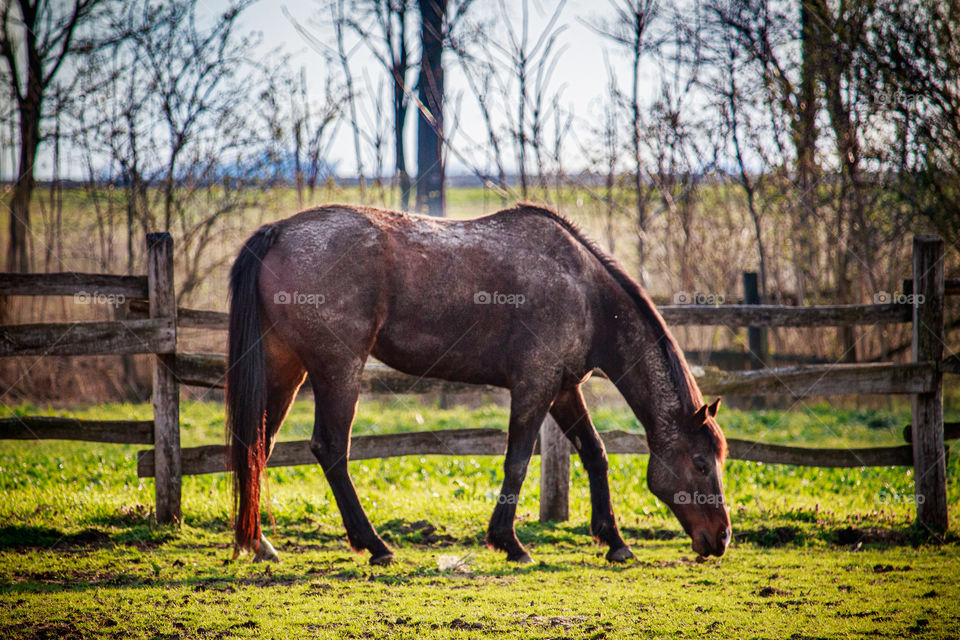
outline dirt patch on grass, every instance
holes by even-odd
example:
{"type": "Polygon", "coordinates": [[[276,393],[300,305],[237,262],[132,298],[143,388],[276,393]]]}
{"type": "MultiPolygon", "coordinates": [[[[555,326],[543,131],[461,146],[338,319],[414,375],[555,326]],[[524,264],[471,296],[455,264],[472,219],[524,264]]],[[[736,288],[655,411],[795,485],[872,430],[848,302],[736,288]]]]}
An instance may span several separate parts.
{"type": "Polygon", "coordinates": [[[0,528],[0,549],[42,548],[83,547],[106,547],[113,546],[112,539],[108,533],[100,529],[88,528],[75,533],[66,533],[53,528],[26,526],[8,526],[0,528]]]}
{"type": "Polygon", "coordinates": [[[160,534],[138,527],[112,536],[110,532],[96,528],[86,528],[77,532],[69,533],[54,528],[27,526],[0,526],[0,550],[9,549],[55,549],[60,550],[72,548],[94,549],[109,548],[119,545],[133,546],[142,549],[155,548],[174,538],[169,533],[160,534]]]}
{"type": "Polygon", "coordinates": [[[833,530],[832,537],[837,545],[854,545],[858,543],[869,544],[881,544],[887,546],[898,546],[912,543],[909,536],[904,531],[871,527],[859,528],[849,526],[833,530]]]}
{"type": "Polygon", "coordinates": [[[782,526],[771,528],[763,527],[753,530],[735,531],[734,536],[738,542],[749,542],[762,547],[776,547],[802,541],[802,534],[799,528],[792,526],[782,526]]]}
{"type": "Polygon", "coordinates": [[[680,537],[681,532],[675,530],[663,528],[651,528],[629,527],[623,527],[621,530],[624,536],[631,537],[638,540],[672,540],[680,537]]]}
{"type": "Polygon", "coordinates": [[[138,575],[110,569],[100,570],[67,570],[56,571],[52,570],[38,571],[17,571],[12,574],[13,583],[33,583],[47,585],[57,585],[67,590],[74,589],[83,589],[91,587],[107,587],[127,586],[135,584],[152,584],[153,581],[138,575]]]}
{"type": "Polygon", "coordinates": [[[563,616],[542,616],[531,614],[522,620],[522,624],[533,625],[549,628],[560,628],[567,630],[579,627],[591,619],[587,616],[583,615],[563,616]]]}
{"type": "Polygon", "coordinates": [[[42,622],[28,625],[24,624],[14,626],[7,629],[10,635],[6,637],[30,638],[40,640],[80,640],[88,636],[84,633],[73,624],[68,622],[42,622]]]}
{"type": "Polygon", "coordinates": [[[449,546],[458,542],[458,539],[446,533],[443,529],[425,520],[410,522],[399,519],[394,519],[381,526],[380,531],[383,538],[388,541],[400,541],[429,546],[449,546]]]}
{"type": "Polygon", "coordinates": [[[483,624],[479,622],[470,622],[460,618],[456,618],[448,624],[449,629],[472,630],[479,630],[484,628],[483,624]]]}
{"type": "Polygon", "coordinates": [[[757,595],[761,597],[786,596],[792,595],[792,592],[774,587],[770,586],[766,586],[757,591],[757,595]]]}

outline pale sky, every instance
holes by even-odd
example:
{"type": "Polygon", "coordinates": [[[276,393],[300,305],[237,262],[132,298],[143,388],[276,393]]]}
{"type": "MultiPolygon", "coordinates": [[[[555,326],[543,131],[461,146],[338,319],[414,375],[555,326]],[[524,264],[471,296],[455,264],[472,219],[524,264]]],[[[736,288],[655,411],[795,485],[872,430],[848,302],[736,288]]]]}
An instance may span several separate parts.
{"type": "MultiPolygon", "coordinates": [[[[566,141],[567,150],[565,163],[575,167],[584,163],[576,150],[578,138],[585,143],[592,136],[587,130],[591,119],[598,122],[602,112],[601,100],[607,95],[607,76],[603,57],[605,49],[623,90],[629,89],[631,79],[627,54],[582,23],[613,14],[606,0],[568,0],[557,24],[567,26],[558,43],[563,49],[550,86],[555,89],[562,87],[561,108],[574,114],[572,134],[566,141]]],[[[326,69],[322,67],[320,56],[311,49],[282,12],[281,7],[317,35],[326,33],[333,45],[332,33],[314,25],[321,16],[321,4],[315,0],[283,0],[279,3],[261,2],[248,9],[243,25],[262,31],[265,51],[279,45],[292,56],[292,64],[306,66],[309,82],[318,86],[313,95],[319,95],[326,69]]],[[[487,148],[487,134],[476,103],[465,82],[454,54],[444,53],[449,108],[461,94],[457,131],[451,131],[452,115],[447,115],[447,133],[456,149],[475,167],[487,170],[485,155],[478,147],[487,148]]],[[[360,79],[365,74],[373,83],[372,89],[360,92],[361,123],[370,122],[373,112],[369,100],[375,97],[376,85],[385,75],[378,63],[362,45],[356,49],[352,62],[360,79]]],[[[351,132],[342,125],[332,150],[332,157],[342,175],[355,172],[355,165],[351,132]]],[[[530,0],[530,41],[539,35],[557,4],[549,0],[530,0]]],[[[479,22],[490,18],[491,12],[499,12],[500,3],[496,0],[476,0],[467,18],[479,22]]],[[[415,167],[416,113],[410,109],[407,125],[407,167],[415,167]]],[[[518,0],[507,0],[505,4],[514,28],[519,31],[522,2],[518,0]]],[[[470,173],[463,163],[451,155],[448,159],[448,174],[470,173]]],[[[655,71],[647,66],[651,95],[656,84],[655,71]]],[[[415,15],[410,24],[416,36],[419,25],[415,15]]],[[[368,172],[373,163],[371,151],[365,162],[368,172]]],[[[391,145],[386,157],[391,160],[393,152],[391,145]]],[[[508,159],[508,167],[515,168],[515,163],[508,159]]],[[[412,72],[410,82],[416,82],[416,75],[412,72]]],[[[386,168],[392,170],[392,160],[386,168]]]]}
{"type": "MultiPolygon", "coordinates": [[[[614,15],[606,0],[568,0],[557,24],[566,26],[558,44],[562,51],[550,84],[551,90],[563,87],[560,100],[562,110],[574,115],[565,140],[564,168],[570,170],[582,169],[587,163],[580,151],[581,145],[596,141],[596,134],[589,129],[600,125],[608,80],[604,59],[605,51],[616,74],[621,90],[629,91],[631,80],[627,53],[587,27],[584,22],[614,15]]],[[[325,76],[330,72],[340,77],[340,68],[326,69],[322,57],[309,46],[283,12],[284,8],[314,34],[334,45],[331,27],[317,26],[322,4],[316,0],[261,0],[243,13],[240,24],[243,31],[257,30],[262,33],[262,43],[256,57],[277,49],[290,54],[293,71],[305,66],[310,95],[318,97],[322,94],[325,76]]],[[[444,54],[448,102],[447,133],[456,149],[472,167],[484,171],[493,170],[485,150],[488,146],[486,130],[473,96],[469,91],[454,55],[448,52],[444,54]],[[459,101],[459,115],[453,131],[454,106],[459,101]]],[[[363,44],[355,48],[351,61],[359,96],[359,119],[362,125],[373,122],[372,100],[376,97],[377,84],[387,76],[363,44]]],[[[341,176],[355,175],[356,169],[351,131],[344,121],[333,142],[329,159],[341,176]]],[[[551,15],[556,4],[550,0],[531,0],[529,34],[533,42],[551,15]]],[[[406,128],[408,169],[415,174],[416,113],[411,107],[406,128]]],[[[498,0],[477,0],[467,16],[469,20],[484,21],[500,10],[498,0]]],[[[659,84],[656,64],[648,60],[644,67],[641,94],[652,98],[659,84]]],[[[65,177],[80,178],[79,154],[64,148],[61,172],[65,177]]],[[[41,146],[36,176],[42,180],[52,174],[51,154],[47,146],[41,146]]],[[[207,0],[200,3],[200,19],[217,15],[226,3],[222,0],[207,0]]],[[[506,0],[507,13],[516,30],[520,30],[521,0],[506,0]]],[[[473,173],[462,161],[450,153],[448,157],[448,175],[473,173]]],[[[1,153],[0,172],[6,178],[12,174],[11,153],[1,153]]],[[[385,151],[384,174],[391,175],[393,171],[393,147],[389,143],[385,151]]],[[[504,141],[507,170],[511,172],[516,168],[512,145],[504,141]]],[[[374,164],[372,148],[365,149],[365,172],[370,176],[374,164]]],[[[419,32],[418,18],[414,15],[409,27],[415,37],[419,32]]],[[[389,100],[390,85],[386,83],[384,97],[389,100]]],[[[416,80],[415,70],[408,79],[412,85],[416,80]]],[[[383,109],[389,118],[389,104],[383,109]]]]}

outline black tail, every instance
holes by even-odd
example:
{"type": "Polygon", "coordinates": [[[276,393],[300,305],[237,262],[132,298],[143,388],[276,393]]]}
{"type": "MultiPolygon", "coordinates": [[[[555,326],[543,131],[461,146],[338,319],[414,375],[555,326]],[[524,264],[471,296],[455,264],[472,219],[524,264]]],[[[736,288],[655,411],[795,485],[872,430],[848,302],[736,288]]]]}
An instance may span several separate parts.
{"type": "Polygon", "coordinates": [[[230,282],[229,339],[226,383],[227,437],[230,465],[234,473],[234,503],[236,544],[239,549],[255,549],[261,536],[260,521],[260,477],[266,463],[264,422],[266,405],[266,365],[261,336],[260,298],[258,284],[262,261],[276,240],[278,229],[275,225],[265,225],[246,241],[231,269],[230,282]]]}

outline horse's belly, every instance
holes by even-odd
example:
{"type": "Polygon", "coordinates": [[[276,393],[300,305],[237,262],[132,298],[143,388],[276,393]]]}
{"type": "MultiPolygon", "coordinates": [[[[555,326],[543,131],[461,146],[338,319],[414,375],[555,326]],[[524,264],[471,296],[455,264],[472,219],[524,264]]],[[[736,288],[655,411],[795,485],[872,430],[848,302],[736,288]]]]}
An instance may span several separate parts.
{"type": "Polygon", "coordinates": [[[484,339],[483,330],[477,320],[443,323],[442,319],[422,317],[407,321],[389,318],[378,334],[371,355],[389,366],[408,374],[476,384],[507,386],[503,344],[484,339]]]}

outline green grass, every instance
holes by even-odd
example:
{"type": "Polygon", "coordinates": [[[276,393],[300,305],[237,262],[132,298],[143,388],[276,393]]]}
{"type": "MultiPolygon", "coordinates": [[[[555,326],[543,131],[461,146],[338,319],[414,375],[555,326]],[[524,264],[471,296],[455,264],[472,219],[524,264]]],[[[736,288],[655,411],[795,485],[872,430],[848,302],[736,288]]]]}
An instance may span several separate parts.
{"type": "MultiPolygon", "coordinates": [[[[912,472],[903,468],[831,470],[728,461],[726,485],[736,539],[725,557],[698,564],[676,519],[645,488],[646,456],[611,455],[610,479],[619,522],[638,559],[624,566],[609,566],[587,532],[589,505],[585,473],[574,461],[569,522],[545,525],[537,523],[538,464],[533,462],[518,510],[518,534],[539,563],[523,569],[511,566],[480,543],[501,478],[499,458],[430,456],[352,462],[351,472],[369,516],[396,551],[397,563],[387,568],[368,568],[365,556],[350,552],[329,488],[316,465],[269,471],[270,511],[277,524],[265,528],[284,559],[281,565],[252,565],[246,557],[230,562],[229,478],[222,473],[184,478],[183,523],[179,529],[152,524],[153,483],[135,476],[136,447],[60,441],[0,443],[0,637],[465,637],[570,638],[663,637],[859,637],[876,633],[882,637],[955,637],[960,631],[960,550],[954,525],[943,546],[912,526],[912,472]],[[468,557],[467,573],[439,570],[439,556],[468,557]]],[[[837,409],[820,405],[789,412],[722,412],[727,436],[808,446],[868,446],[900,444],[905,412],[837,409]]],[[[363,402],[354,431],[362,434],[463,427],[504,427],[505,407],[439,409],[417,404],[363,402]]],[[[222,405],[193,402],[182,406],[184,446],[220,442],[223,426],[222,405]]],[[[0,417],[20,413],[109,418],[150,418],[150,406],[116,404],[62,411],[27,405],[0,410],[0,417]]],[[[282,432],[283,439],[307,439],[312,427],[312,403],[297,402],[282,432]]],[[[595,410],[599,429],[640,429],[634,418],[623,408],[595,410]]],[[[948,498],[955,519],[960,498],[960,453],[954,445],[948,468],[948,498]]]]}

